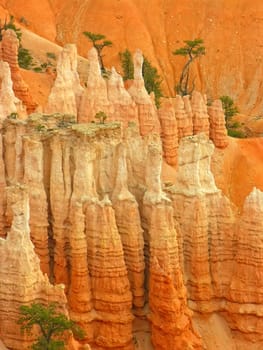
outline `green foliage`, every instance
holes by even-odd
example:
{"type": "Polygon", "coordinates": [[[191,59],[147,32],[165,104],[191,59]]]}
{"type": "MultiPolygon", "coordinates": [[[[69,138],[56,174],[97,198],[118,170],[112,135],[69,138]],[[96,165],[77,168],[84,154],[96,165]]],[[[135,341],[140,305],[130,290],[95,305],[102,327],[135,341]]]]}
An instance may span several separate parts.
{"type": "Polygon", "coordinates": [[[119,55],[123,72],[123,80],[125,81],[130,79],[134,79],[134,68],[133,61],[131,53],[127,48],[125,51],[119,53],[119,55]]]}
{"type": "Polygon", "coordinates": [[[33,71],[35,71],[37,73],[42,73],[42,68],[39,66],[35,67],[34,66],[33,71]]]}
{"type": "Polygon", "coordinates": [[[0,22],[0,41],[2,41],[2,31],[5,30],[10,29],[14,30],[16,34],[19,41],[20,43],[21,41],[22,34],[20,29],[15,26],[14,21],[14,16],[10,15],[10,16],[8,23],[6,19],[5,18],[5,22],[2,26],[1,20],[0,22]]]}
{"type": "Polygon", "coordinates": [[[203,43],[203,39],[202,39],[196,38],[198,39],[190,40],[184,40],[185,46],[182,47],[172,52],[175,55],[184,56],[188,56],[188,60],[187,61],[183,67],[178,84],[175,87],[176,92],[182,96],[191,94],[195,87],[194,80],[193,78],[191,90],[189,87],[190,71],[190,67],[191,63],[199,57],[206,54],[205,49],[206,48],[202,45],[203,43]]]}
{"type": "Polygon", "coordinates": [[[224,95],[225,96],[221,96],[220,99],[221,100],[223,109],[225,114],[227,128],[232,117],[238,113],[239,111],[237,107],[237,105],[236,107],[233,100],[230,96],[224,95]]]}
{"type": "Polygon", "coordinates": [[[7,118],[12,119],[17,119],[18,115],[18,113],[17,112],[14,112],[10,113],[7,117],[7,118]]]}
{"type": "Polygon", "coordinates": [[[92,32],[86,31],[82,33],[91,41],[95,44],[97,40],[98,41],[99,41],[106,38],[106,36],[102,34],[97,34],[92,32]]]}
{"type": "Polygon", "coordinates": [[[30,53],[28,49],[24,48],[21,46],[19,46],[18,55],[18,62],[20,67],[24,69],[30,69],[32,66],[33,62],[33,58],[30,53]]]}
{"type": "Polygon", "coordinates": [[[39,131],[45,131],[46,129],[45,125],[39,124],[36,126],[36,130],[39,131]]]}
{"type": "MultiPolygon", "coordinates": [[[[160,106],[160,99],[163,95],[161,87],[162,80],[156,68],[152,66],[149,60],[144,56],[144,60],[142,70],[142,74],[144,79],[145,87],[148,93],[154,92],[155,98],[155,102],[158,109],[160,106]]],[[[124,74],[123,79],[125,80],[134,78],[134,68],[132,56],[130,51],[127,48],[124,52],[120,52],[119,55],[121,62],[123,73],[124,74]]]]}
{"type": "Polygon", "coordinates": [[[68,319],[64,314],[57,311],[57,303],[51,303],[46,308],[43,304],[35,303],[30,306],[21,305],[20,310],[21,316],[18,321],[21,326],[21,332],[25,331],[30,334],[34,326],[38,326],[40,333],[40,335],[35,342],[32,347],[33,350],[61,350],[65,349],[65,344],[63,340],[58,339],[58,337],[63,337],[64,331],[72,331],[75,336],[80,339],[84,338],[84,333],[82,329],[78,326],[71,320],[68,319]]]}
{"type": "Polygon", "coordinates": [[[203,40],[198,38],[199,39],[189,40],[185,40],[184,42],[186,45],[172,52],[175,55],[188,56],[193,57],[197,57],[205,54],[205,47],[201,45],[204,43],[203,40]]]}
{"type": "Polygon", "coordinates": [[[9,21],[5,20],[5,23],[2,25],[1,21],[0,24],[0,41],[2,41],[2,31],[4,30],[11,29],[15,32],[17,37],[19,41],[18,56],[18,63],[21,68],[26,69],[30,69],[32,66],[33,62],[33,58],[30,53],[28,49],[22,47],[21,42],[22,35],[21,30],[21,29],[16,27],[14,23],[14,16],[10,16],[9,21]]]}
{"type": "Polygon", "coordinates": [[[227,130],[229,136],[239,138],[243,138],[247,137],[243,130],[240,129],[241,126],[239,122],[235,121],[233,123],[232,118],[232,117],[236,115],[239,111],[233,100],[230,96],[225,95],[220,97],[225,116],[227,130]]]}
{"type": "Polygon", "coordinates": [[[228,129],[228,135],[232,137],[239,138],[246,138],[246,137],[245,133],[241,130],[232,129],[228,129]]]}
{"type": "Polygon", "coordinates": [[[160,106],[160,98],[163,96],[161,88],[161,83],[162,81],[160,76],[156,68],[152,66],[152,65],[145,56],[144,59],[142,70],[143,77],[144,79],[145,87],[148,93],[154,92],[155,96],[155,102],[158,109],[160,106]]]}
{"type": "Polygon", "coordinates": [[[231,123],[231,127],[232,129],[236,129],[241,127],[241,124],[239,122],[235,121],[236,122],[231,123]]]}
{"type": "Polygon", "coordinates": [[[100,111],[96,113],[95,118],[98,119],[100,124],[104,124],[106,119],[107,119],[107,115],[102,111],[100,111]]]}
{"type": "Polygon", "coordinates": [[[56,60],[56,56],[55,53],[51,52],[47,52],[46,54],[47,58],[51,59],[56,60]]]}
{"type": "Polygon", "coordinates": [[[87,39],[91,41],[94,48],[97,50],[99,62],[100,63],[101,71],[104,72],[106,71],[103,61],[102,57],[102,50],[106,47],[110,47],[112,46],[112,42],[109,40],[103,40],[106,38],[105,35],[96,33],[88,32],[90,31],[86,31],[82,33],[87,37],[87,39]]]}

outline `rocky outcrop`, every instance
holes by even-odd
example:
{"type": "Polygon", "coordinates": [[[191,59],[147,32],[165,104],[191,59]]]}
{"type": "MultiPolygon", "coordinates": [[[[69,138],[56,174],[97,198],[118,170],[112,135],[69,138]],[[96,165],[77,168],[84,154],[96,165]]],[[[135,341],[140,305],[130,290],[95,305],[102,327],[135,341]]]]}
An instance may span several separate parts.
{"type": "Polygon", "coordinates": [[[185,138],[181,140],[179,148],[178,166],[178,170],[176,174],[175,185],[172,191],[189,196],[197,195],[201,193],[212,193],[219,192],[215,184],[213,175],[210,169],[211,157],[215,148],[211,140],[210,142],[205,134],[200,134],[195,136],[185,138]]]}
{"type": "Polygon", "coordinates": [[[71,210],[70,221],[71,227],[69,236],[70,250],[70,284],[68,294],[68,300],[71,319],[79,323],[86,333],[86,339],[91,342],[93,338],[93,327],[92,323],[94,316],[92,299],[91,284],[89,270],[87,262],[87,241],[85,233],[85,216],[83,212],[83,203],[74,200],[71,204],[71,210]]]}
{"type": "Polygon", "coordinates": [[[207,109],[206,102],[203,97],[201,93],[194,91],[192,94],[191,98],[191,102],[193,117],[193,134],[197,134],[201,132],[205,133],[208,137],[209,135],[209,117],[207,113],[207,109]]]}
{"type": "Polygon", "coordinates": [[[177,95],[173,102],[174,104],[175,116],[176,116],[178,131],[178,138],[179,140],[184,137],[189,136],[193,134],[193,127],[192,114],[191,107],[189,99],[189,96],[185,96],[183,99],[180,95],[177,95]]]}
{"type": "Polygon", "coordinates": [[[174,349],[190,347],[193,349],[202,349],[201,343],[199,338],[193,329],[191,321],[191,313],[187,306],[186,291],[184,286],[182,272],[179,263],[179,259],[177,238],[173,216],[173,210],[170,201],[162,191],[160,180],[161,170],[161,155],[159,145],[150,144],[148,150],[148,155],[146,167],[146,181],[147,189],[143,199],[144,235],[149,258],[149,297],[150,313],[149,317],[152,324],[152,340],[153,344],[156,349],[174,349]]]}
{"type": "Polygon", "coordinates": [[[130,95],[125,88],[122,77],[116,72],[115,68],[112,68],[110,76],[107,82],[108,94],[108,98],[110,102],[113,106],[113,110],[112,115],[109,116],[109,120],[115,120],[123,122],[124,126],[127,127],[128,122],[137,122],[138,124],[138,119],[137,108],[135,103],[132,99],[130,95]]]}
{"type": "MultiPolygon", "coordinates": [[[[260,230],[255,231],[261,216],[261,193],[257,192],[249,198],[237,227],[235,208],[216,186],[210,167],[210,159],[214,149],[213,143],[204,133],[180,139],[178,153],[178,163],[173,187],[167,183],[164,188],[161,180],[162,164],[162,148],[159,134],[139,135],[138,126],[129,124],[123,131],[121,123],[113,122],[102,125],[95,123],[76,124],[69,119],[67,123],[60,123],[68,116],[56,114],[48,116],[34,113],[25,121],[9,119],[3,120],[3,157],[0,176],[0,192],[2,185],[3,197],[1,202],[3,238],[14,217],[9,206],[5,204],[5,184],[22,182],[27,184],[32,215],[29,221],[35,251],[40,259],[42,270],[49,273],[50,281],[64,282],[71,318],[80,323],[86,332],[86,339],[94,348],[126,350],[134,349],[132,328],[133,318],[151,323],[153,348],[163,349],[184,348],[202,349],[202,344],[192,325],[191,309],[205,315],[215,312],[221,313],[234,331],[245,332],[247,337],[252,339],[254,333],[260,340],[261,316],[258,306],[261,302],[260,230]],[[259,288],[253,292],[253,280],[259,288]],[[249,288],[246,295],[245,284],[249,288]]],[[[173,116],[173,107],[169,104],[169,118],[173,116]]],[[[5,340],[4,332],[0,337],[5,340]]]]}
{"type": "Polygon", "coordinates": [[[113,210],[109,200],[106,197],[102,202],[94,203],[87,203],[85,210],[86,226],[86,233],[88,245],[88,261],[90,273],[94,308],[98,314],[94,326],[94,341],[97,346],[106,349],[114,347],[127,350],[133,349],[132,342],[132,315],[131,311],[132,297],[124,259],[123,251],[120,236],[118,233],[113,210]]]}
{"type": "Polygon", "coordinates": [[[21,100],[26,107],[28,113],[32,112],[36,109],[37,105],[33,100],[30,94],[29,89],[22,77],[18,63],[18,52],[19,42],[14,31],[10,29],[3,32],[2,47],[1,45],[2,53],[2,59],[9,64],[11,70],[11,74],[13,83],[13,89],[15,94],[17,98],[21,100]]]}
{"type": "Polygon", "coordinates": [[[80,123],[93,121],[96,113],[102,111],[108,115],[112,114],[113,108],[108,99],[107,91],[107,87],[106,80],[102,77],[97,52],[95,48],[91,48],[88,53],[89,67],[88,79],[86,83],[86,87],[82,96],[78,113],[78,120],[80,123]]]}
{"type": "Polygon", "coordinates": [[[81,87],[79,77],[77,70],[77,55],[76,46],[72,44],[67,44],[63,49],[60,54],[58,58],[57,65],[57,76],[49,96],[47,105],[45,108],[45,113],[58,113],[71,114],[77,116],[78,109],[81,97],[83,93],[84,89],[81,87]]]}
{"type": "Polygon", "coordinates": [[[3,156],[5,164],[6,176],[6,182],[11,183],[22,182],[23,180],[24,165],[22,160],[23,156],[23,143],[22,139],[26,132],[25,124],[23,121],[12,119],[8,119],[10,120],[6,120],[3,126],[4,130],[3,141],[3,156]]]}
{"type": "Polygon", "coordinates": [[[2,134],[0,134],[0,237],[4,238],[6,236],[6,232],[5,228],[6,224],[5,222],[6,200],[6,185],[5,168],[5,164],[3,158],[3,143],[2,134]]]}
{"type": "Polygon", "coordinates": [[[162,140],[163,150],[164,157],[168,164],[173,166],[177,166],[177,160],[178,138],[178,134],[177,121],[172,101],[171,99],[161,99],[161,106],[158,111],[158,115],[160,120],[161,128],[161,136],[162,140]]]}
{"type": "Polygon", "coordinates": [[[53,286],[48,282],[48,277],[41,272],[38,258],[34,251],[34,247],[30,239],[29,222],[29,202],[27,193],[24,187],[18,185],[7,189],[8,197],[8,204],[13,212],[13,218],[11,230],[8,234],[6,239],[0,238],[0,278],[1,282],[0,287],[0,335],[8,348],[17,349],[27,349],[32,342],[32,337],[21,333],[20,327],[17,323],[19,316],[19,307],[22,305],[28,305],[37,300],[39,302],[46,304],[53,301],[59,303],[64,309],[66,301],[63,286],[53,286]]]}
{"type": "Polygon", "coordinates": [[[70,140],[61,140],[59,136],[52,138],[50,145],[51,152],[50,171],[50,203],[52,222],[52,237],[54,244],[54,275],[56,283],[63,283],[68,286],[69,272],[67,268],[68,255],[68,251],[67,247],[69,242],[67,223],[69,215],[69,211],[71,191],[70,157],[70,140]]]}
{"type": "Polygon", "coordinates": [[[134,79],[131,83],[131,85],[128,90],[129,94],[131,95],[137,106],[138,110],[138,114],[140,130],[140,134],[143,136],[153,132],[160,133],[160,125],[157,114],[156,108],[154,102],[149,94],[145,88],[144,84],[144,80],[142,74],[143,56],[141,50],[136,50],[133,56],[134,68],[134,79]]]}
{"type": "Polygon", "coordinates": [[[209,135],[210,139],[214,142],[215,146],[219,148],[223,148],[227,147],[228,143],[227,132],[224,112],[222,107],[222,103],[221,100],[217,100],[213,101],[212,105],[208,107],[209,120],[210,126],[210,130],[209,135]]]}
{"type": "Polygon", "coordinates": [[[0,120],[5,118],[10,115],[15,117],[18,116],[23,118],[25,111],[23,107],[22,103],[15,95],[13,89],[13,83],[11,79],[11,75],[10,68],[8,63],[3,61],[0,61],[0,76],[1,80],[0,99],[0,120]]]}
{"type": "Polygon", "coordinates": [[[235,237],[236,246],[235,247],[235,259],[232,268],[233,273],[229,289],[227,318],[230,324],[231,328],[244,334],[249,339],[263,340],[262,333],[263,328],[262,307],[263,302],[262,285],[262,274],[263,270],[262,261],[262,244],[261,239],[263,223],[262,219],[263,207],[263,193],[259,190],[254,188],[245,201],[241,217],[238,223],[237,231],[235,237]]]}
{"type": "Polygon", "coordinates": [[[223,297],[222,292],[226,290],[230,281],[232,275],[231,262],[234,257],[233,251],[234,235],[234,229],[233,225],[235,220],[231,206],[229,202],[216,187],[213,176],[210,170],[210,161],[214,147],[212,142],[203,133],[195,136],[186,138],[181,141],[179,148],[178,169],[174,186],[170,188],[171,198],[173,202],[175,219],[179,224],[178,230],[179,240],[179,248],[182,258],[182,268],[183,268],[190,299],[199,304],[199,311],[205,303],[204,309],[209,310],[211,306],[209,303],[214,297],[223,297]],[[220,274],[221,268],[223,272],[220,274]]]}
{"type": "Polygon", "coordinates": [[[144,271],[145,267],[144,260],[144,243],[140,219],[138,204],[134,196],[128,189],[128,176],[126,160],[126,148],[120,144],[118,152],[118,167],[115,186],[113,194],[113,203],[115,214],[116,222],[121,239],[124,253],[124,257],[127,269],[130,286],[133,298],[133,305],[136,315],[140,315],[145,302],[144,281],[144,271]]]}
{"type": "Polygon", "coordinates": [[[24,169],[24,183],[28,186],[29,202],[30,207],[35,209],[31,211],[29,220],[31,235],[31,239],[35,247],[35,251],[39,257],[41,269],[43,273],[47,273],[49,276],[49,262],[50,260],[48,246],[48,207],[47,198],[44,186],[43,151],[43,145],[39,140],[35,140],[28,137],[23,137],[24,169]]]}

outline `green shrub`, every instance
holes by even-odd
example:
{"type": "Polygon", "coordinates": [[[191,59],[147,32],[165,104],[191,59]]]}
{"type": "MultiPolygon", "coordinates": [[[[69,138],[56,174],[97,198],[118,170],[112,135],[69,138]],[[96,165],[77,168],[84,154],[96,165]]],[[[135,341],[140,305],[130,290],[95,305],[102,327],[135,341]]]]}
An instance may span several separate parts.
{"type": "Polygon", "coordinates": [[[232,123],[231,122],[230,127],[232,129],[236,129],[241,127],[241,124],[238,122],[236,121],[232,123]]]}
{"type": "Polygon", "coordinates": [[[47,306],[37,303],[35,303],[30,306],[23,305],[19,307],[21,315],[17,323],[21,325],[21,331],[24,332],[25,331],[29,334],[31,334],[33,328],[38,329],[39,333],[38,337],[32,347],[33,350],[65,350],[64,332],[72,331],[73,335],[78,339],[83,339],[85,335],[84,331],[74,322],[65,315],[58,310],[58,306],[56,303],[52,303],[47,306]]]}
{"type": "MultiPolygon", "coordinates": [[[[149,60],[144,56],[144,58],[142,70],[142,74],[144,79],[145,87],[148,93],[154,92],[155,98],[155,102],[158,109],[160,106],[160,99],[163,95],[161,87],[162,80],[156,68],[152,66],[149,60]]],[[[124,52],[120,52],[119,55],[121,62],[123,73],[123,80],[134,79],[134,68],[132,56],[130,51],[127,48],[124,52]]]]}
{"type": "Polygon", "coordinates": [[[145,87],[148,93],[154,92],[155,96],[155,102],[158,109],[160,106],[160,99],[163,95],[161,88],[161,84],[162,80],[156,68],[152,66],[152,65],[145,56],[144,59],[142,70],[143,77],[144,79],[145,87]]]}
{"type": "Polygon", "coordinates": [[[233,129],[228,129],[228,135],[232,137],[239,138],[246,138],[246,137],[245,133],[241,130],[233,129]]]}
{"type": "Polygon", "coordinates": [[[5,30],[10,29],[14,30],[19,41],[20,42],[21,42],[22,32],[21,34],[21,29],[16,27],[14,23],[14,16],[12,15],[11,14],[9,20],[7,23],[5,19],[5,22],[3,26],[2,25],[1,21],[0,24],[0,41],[2,41],[2,31],[5,30]]]}
{"type": "Polygon", "coordinates": [[[96,113],[95,118],[98,119],[100,124],[104,124],[106,119],[107,119],[107,117],[106,113],[102,112],[104,111],[100,111],[96,113]]]}
{"type": "Polygon", "coordinates": [[[36,67],[34,67],[33,70],[34,71],[38,73],[42,73],[42,68],[38,66],[36,67]]]}
{"type": "Polygon", "coordinates": [[[32,68],[33,60],[33,58],[30,53],[28,49],[24,48],[21,46],[19,46],[18,55],[18,62],[20,67],[27,70],[32,68]]]}
{"type": "Polygon", "coordinates": [[[46,54],[47,58],[49,58],[55,60],[56,60],[56,56],[55,53],[51,52],[47,52],[46,54]]]}
{"type": "Polygon", "coordinates": [[[175,55],[183,56],[184,57],[188,57],[186,62],[182,69],[179,81],[175,87],[175,91],[182,96],[186,95],[190,95],[193,91],[195,87],[194,78],[192,81],[192,88],[189,87],[190,79],[190,66],[196,59],[200,57],[206,53],[205,46],[203,46],[203,39],[197,38],[193,40],[184,40],[185,46],[182,47],[172,52],[175,55]]]}
{"type": "Polygon", "coordinates": [[[231,121],[232,117],[238,113],[239,111],[237,107],[237,105],[236,107],[233,100],[230,96],[224,95],[220,97],[220,98],[224,112],[226,121],[226,125],[227,129],[231,127],[231,121]]]}
{"type": "Polygon", "coordinates": [[[127,48],[124,52],[120,52],[119,55],[123,72],[123,79],[124,81],[132,79],[134,79],[134,68],[133,61],[131,53],[127,48]]]}

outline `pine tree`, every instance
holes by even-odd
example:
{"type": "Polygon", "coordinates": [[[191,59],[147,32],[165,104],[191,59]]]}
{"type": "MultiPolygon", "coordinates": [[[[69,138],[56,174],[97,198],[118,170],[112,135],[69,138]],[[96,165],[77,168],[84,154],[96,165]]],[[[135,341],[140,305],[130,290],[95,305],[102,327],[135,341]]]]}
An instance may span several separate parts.
{"type": "Polygon", "coordinates": [[[130,79],[134,79],[134,67],[131,53],[127,48],[124,52],[120,52],[119,55],[123,72],[123,80],[125,81],[130,79]]]}
{"type": "MultiPolygon", "coordinates": [[[[144,56],[144,60],[142,70],[142,74],[144,79],[145,87],[148,93],[154,92],[155,96],[155,102],[158,109],[160,106],[160,99],[163,95],[161,87],[161,83],[162,81],[160,76],[156,68],[152,66],[149,60],[144,56]]],[[[124,52],[120,52],[119,54],[123,71],[123,79],[125,80],[134,78],[134,68],[132,56],[130,51],[127,48],[124,52]]]]}
{"type": "Polygon", "coordinates": [[[80,339],[84,338],[84,333],[82,329],[71,320],[70,320],[62,313],[57,310],[57,303],[52,303],[46,307],[41,304],[35,303],[30,306],[22,305],[20,308],[20,312],[22,316],[18,319],[18,324],[21,324],[21,330],[30,333],[32,329],[36,324],[38,327],[40,332],[40,336],[38,337],[36,342],[32,345],[32,350],[65,350],[65,344],[63,340],[58,339],[58,337],[63,337],[64,332],[71,330],[76,337],[80,339]]]}
{"type": "Polygon", "coordinates": [[[99,61],[101,69],[102,72],[106,72],[102,57],[102,50],[106,47],[110,47],[112,46],[112,42],[108,40],[103,40],[107,37],[104,36],[106,35],[93,33],[91,32],[86,31],[82,33],[92,42],[93,47],[97,50],[98,56],[99,61]]]}
{"type": "Polygon", "coordinates": [[[201,44],[203,44],[203,40],[201,39],[197,39],[193,40],[185,40],[184,42],[186,45],[174,51],[173,52],[174,55],[187,56],[188,56],[188,60],[185,64],[182,70],[179,81],[175,88],[177,93],[183,96],[188,95],[192,93],[195,87],[194,81],[193,79],[191,90],[189,87],[190,70],[189,69],[191,64],[199,57],[203,55],[205,55],[205,47],[201,44]]]}

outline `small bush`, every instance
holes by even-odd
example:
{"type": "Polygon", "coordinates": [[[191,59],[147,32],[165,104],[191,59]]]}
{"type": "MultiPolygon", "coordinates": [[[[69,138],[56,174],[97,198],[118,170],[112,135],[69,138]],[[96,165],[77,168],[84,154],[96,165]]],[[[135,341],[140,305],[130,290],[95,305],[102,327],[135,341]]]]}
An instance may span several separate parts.
{"type": "Polygon", "coordinates": [[[40,132],[43,131],[47,130],[46,129],[45,125],[38,124],[36,127],[36,130],[40,132]]]}
{"type": "Polygon", "coordinates": [[[221,103],[222,101],[222,105],[225,115],[227,129],[228,128],[231,126],[230,122],[233,116],[237,114],[239,111],[233,100],[230,96],[225,95],[220,97],[221,103]]]}
{"type": "Polygon", "coordinates": [[[18,113],[16,112],[11,112],[13,113],[9,113],[11,114],[7,116],[7,118],[12,119],[17,119],[18,115],[18,113]]]}
{"type": "Polygon", "coordinates": [[[30,53],[28,49],[24,48],[21,46],[20,45],[18,52],[18,62],[20,67],[28,70],[28,69],[32,68],[33,60],[33,58],[30,53]]]}
{"type": "Polygon", "coordinates": [[[96,113],[95,118],[98,119],[100,124],[104,124],[106,119],[107,119],[107,115],[102,111],[100,111],[96,113]]]}
{"type": "Polygon", "coordinates": [[[132,79],[134,79],[134,68],[133,61],[131,53],[127,48],[124,52],[120,52],[119,55],[123,72],[123,79],[124,81],[132,79]]]}
{"type": "Polygon", "coordinates": [[[239,122],[235,121],[236,122],[231,123],[229,127],[230,128],[235,129],[240,128],[241,124],[239,122]]]}
{"type": "MultiPolygon", "coordinates": [[[[160,106],[160,99],[163,95],[161,87],[162,80],[156,68],[152,66],[149,60],[144,56],[144,58],[142,70],[142,74],[144,79],[145,87],[148,93],[154,92],[155,98],[155,103],[158,109],[160,106]]],[[[120,52],[119,55],[121,62],[123,73],[123,80],[134,79],[134,68],[132,56],[130,51],[127,48],[124,52],[120,52]]]]}
{"type": "Polygon", "coordinates": [[[47,52],[46,54],[47,58],[49,58],[55,60],[56,60],[56,56],[55,53],[51,52],[47,52]]]}
{"type": "Polygon", "coordinates": [[[38,66],[36,67],[34,67],[33,70],[34,71],[38,73],[42,73],[42,68],[38,66]]]}
{"type": "Polygon", "coordinates": [[[246,138],[246,136],[244,132],[240,130],[234,129],[228,129],[228,135],[232,137],[239,138],[246,138]]]}

